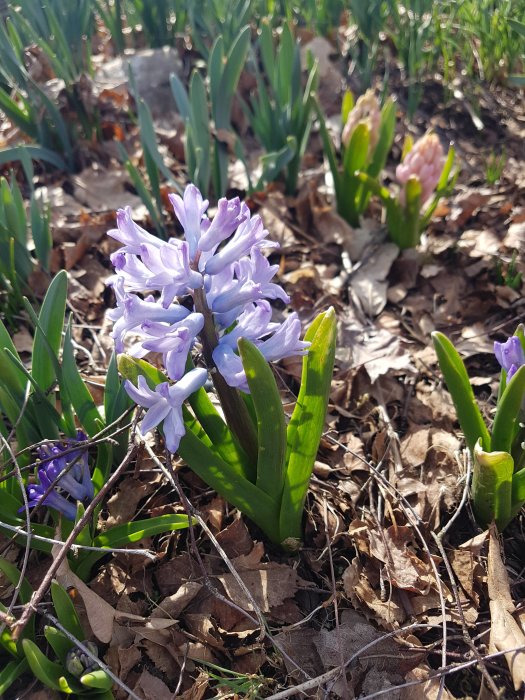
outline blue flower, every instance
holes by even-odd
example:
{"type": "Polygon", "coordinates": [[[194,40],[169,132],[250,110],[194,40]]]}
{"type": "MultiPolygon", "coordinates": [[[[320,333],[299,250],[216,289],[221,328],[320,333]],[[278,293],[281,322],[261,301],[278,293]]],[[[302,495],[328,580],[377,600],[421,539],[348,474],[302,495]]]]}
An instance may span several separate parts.
{"type": "Polygon", "coordinates": [[[494,342],[494,351],[496,358],[501,366],[505,371],[507,375],[507,381],[511,379],[519,367],[525,364],[525,354],[519,338],[516,336],[510,336],[505,343],[494,342]]]}
{"type": "Polygon", "coordinates": [[[143,434],[149,432],[162,421],[166,445],[170,452],[176,452],[182,437],[185,433],[185,428],[182,415],[182,405],[188,397],[204,385],[207,379],[207,370],[199,368],[190,371],[175,384],[171,385],[167,382],[159,384],[152,391],[143,375],[138,375],[138,387],[126,379],[125,388],[129,396],[139,405],[148,409],[141,423],[140,429],[143,434]]]}
{"type": "MultiPolygon", "coordinates": [[[[87,448],[70,451],[76,443],[86,440],[86,436],[82,431],[78,431],[76,439],[66,439],[63,444],[45,443],[38,448],[38,455],[41,461],[38,471],[38,483],[27,485],[28,506],[33,507],[41,504],[54,508],[63,514],[67,519],[74,520],[76,516],[77,506],[62,494],[67,494],[76,501],[91,501],[94,496],[94,487],[90,475],[87,448]]],[[[22,507],[19,512],[25,509],[22,507]]]]}

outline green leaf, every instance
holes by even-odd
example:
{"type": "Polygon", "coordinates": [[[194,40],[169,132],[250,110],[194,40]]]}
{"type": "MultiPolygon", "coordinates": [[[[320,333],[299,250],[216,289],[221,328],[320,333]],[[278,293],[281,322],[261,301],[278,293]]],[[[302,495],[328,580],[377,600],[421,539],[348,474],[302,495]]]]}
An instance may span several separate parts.
{"type": "Polygon", "coordinates": [[[106,690],[111,689],[113,682],[112,678],[107,673],[101,669],[99,669],[83,675],[80,679],[81,684],[91,688],[106,690]]]}
{"type": "MultiPolygon", "coordinates": [[[[16,566],[4,558],[0,558],[0,570],[4,576],[8,579],[13,586],[17,586],[19,584],[21,573],[16,566]]],[[[24,604],[28,603],[33,593],[33,589],[25,577],[24,578],[19,590],[19,601],[24,604]]]]}
{"type": "Polygon", "coordinates": [[[189,120],[191,115],[191,109],[187,91],[176,73],[170,73],[170,84],[173,96],[175,100],[177,108],[180,114],[185,121],[189,120]]]}
{"type": "Polygon", "coordinates": [[[357,171],[364,169],[367,164],[370,140],[370,131],[367,123],[359,123],[354,130],[350,140],[345,150],[343,165],[344,171],[351,176],[357,171]]]}
{"type": "Polygon", "coordinates": [[[345,126],[349,115],[355,104],[353,93],[349,90],[346,90],[343,96],[342,102],[341,117],[341,122],[343,128],[345,126]]]}
{"type": "Polygon", "coordinates": [[[35,643],[28,639],[23,639],[22,646],[29,666],[34,676],[48,687],[58,691],[62,691],[62,686],[59,681],[63,677],[64,671],[61,665],[51,661],[43,654],[35,643]]]}
{"type": "Polygon", "coordinates": [[[95,403],[89,390],[83,380],[77,367],[74,355],[71,336],[71,320],[66,329],[63,346],[62,373],[60,389],[61,395],[67,395],[74,408],[79,420],[89,437],[92,437],[102,430],[104,426],[104,422],[95,403]]]}
{"type": "Polygon", "coordinates": [[[32,357],[32,376],[43,392],[48,392],[56,380],[55,364],[50,353],[55,354],[55,362],[59,352],[64,324],[67,293],[67,273],[64,269],[56,275],[52,281],[46,294],[38,317],[40,328],[36,330],[33,346],[32,357]]]}
{"type": "Polygon", "coordinates": [[[257,475],[256,486],[265,492],[274,500],[280,501],[282,491],[284,484],[284,471],[286,451],[286,427],[281,399],[279,392],[271,367],[256,346],[242,337],[238,342],[239,353],[242,361],[253,402],[257,419],[258,441],[257,475]]]}
{"type": "Polygon", "coordinates": [[[512,483],[514,467],[514,462],[510,454],[498,451],[484,452],[479,441],[475,445],[473,454],[474,462],[472,488],[472,501],[474,514],[479,525],[485,528],[494,520],[500,532],[508,525],[512,516],[512,483]]]}
{"type": "Polygon", "coordinates": [[[525,394],[525,366],[519,368],[510,381],[508,379],[506,387],[498,402],[492,430],[492,436],[491,447],[492,451],[496,451],[511,452],[513,441],[518,427],[520,410],[525,394]]]}
{"type": "Polygon", "coordinates": [[[178,452],[192,470],[206,483],[247,516],[260,527],[273,542],[279,543],[278,510],[274,501],[268,495],[246,479],[240,476],[225,462],[208,447],[200,441],[193,432],[187,431],[180,444],[178,452]]]}
{"type": "Polygon", "coordinates": [[[51,585],[51,594],[57,617],[61,625],[71,634],[81,642],[85,636],[81,624],[71,599],[65,589],[56,582],[54,580],[51,585]]]}
{"type": "Polygon", "coordinates": [[[47,641],[55,653],[55,654],[63,665],[66,663],[67,656],[70,650],[76,646],[68,639],[69,638],[55,627],[49,626],[44,627],[44,635],[47,641]]]}
{"type": "Polygon", "coordinates": [[[4,695],[11,685],[27,670],[28,666],[26,659],[14,660],[8,662],[0,672],[0,697],[4,697],[4,695]]]}
{"type": "Polygon", "coordinates": [[[460,356],[448,338],[439,332],[433,332],[432,338],[442,373],[454,403],[461,428],[464,434],[468,448],[473,452],[476,442],[481,439],[481,448],[488,453],[491,449],[491,439],[476,402],[466,369],[460,356]]]}
{"type": "Polygon", "coordinates": [[[305,335],[305,340],[312,341],[308,353],[303,360],[303,372],[299,394],[287,431],[287,464],[284,489],[280,511],[280,541],[300,540],[303,509],[309,482],[324,426],[335,357],[336,327],[335,310],[332,308],[316,318],[305,335]]]}

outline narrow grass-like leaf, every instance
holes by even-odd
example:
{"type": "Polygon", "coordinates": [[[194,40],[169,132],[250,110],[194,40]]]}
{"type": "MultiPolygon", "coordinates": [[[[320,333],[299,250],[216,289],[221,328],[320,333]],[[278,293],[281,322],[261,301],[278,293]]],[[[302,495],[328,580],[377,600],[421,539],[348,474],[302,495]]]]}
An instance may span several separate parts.
{"type": "Polygon", "coordinates": [[[82,378],[77,367],[73,351],[71,336],[71,322],[69,322],[66,330],[63,347],[62,371],[61,384],[61,395],[64,394],[68,395],[80,422],[88,435],[92,437],[100,431],[104,426],[104,422],[90,392],[82,378]]]}
{"type": "Polygon", "coordinates": [[[51,283],[44,299],[38,319],[40,327],[35,333],[32,354],[32,376],[43,391],[47,392],[57,379],[54,362],[51,353],[58,357],[63,331],[67,292],[67,272],[63,270],[57,274],[51,283]]]}
{"type": "Polygon", "coordinates": [[[446,336],[439,332],[433,332],[432,338],[442,373],[454,403],[460,425],[463,431],[468,448],[473,451],[478,439],[481,439],[481,447],[486,452],[491,452],[491,439],[476,402],[466,369],[461,358],[451,342],[446,336]]]}
{"type": "Polygon", "coordinates": [[[305,340],[311,341],[311,345],[303,361],[303,371],[299,395],[287,431],[287,463],[284,489],[280,511],[280,541],[300,540],[303,509],[309,482],[324,426],[335,357],[336,327],[335,310],[331,308],[315,320],[305,335],[305,340]]]}
{"type": "Polygon", "coordinates": [[[274,500],[280,501],[282,491],[284,483],[284,471],[286,452],[286,427],[281,397],[271,367],[256,346],[246,339],[241,338],[238,342],[238,347],[254,406],[257,419],[258,443],[257,471],[256,486],[265,492],[274,500]]]}
{"type": "Polygon", "coordinates": [[[7,662],[3,669],[0,672],[0,697],[3,697],[6,692],[10,687],[28,668],[28,664],[26,659],[14,660],[7,662]]]}

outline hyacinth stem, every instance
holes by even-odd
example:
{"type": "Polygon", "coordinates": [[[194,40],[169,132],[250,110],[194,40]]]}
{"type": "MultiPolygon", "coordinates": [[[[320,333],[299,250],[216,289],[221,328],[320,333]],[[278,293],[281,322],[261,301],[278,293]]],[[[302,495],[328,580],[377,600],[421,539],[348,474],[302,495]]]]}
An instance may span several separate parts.
{"type": "Polygon", "coordinates": [[[233,431],[250,459],[257,464],[258,444],[256,430],[247,408],[239,393],[236,389],[229,386],[215,366],[213,359],[213,351],[218,344],[218,338],[212,313],[208,306],[204,290],[198,288],[194,293],[194,302],[195,310],[204,316],[204,325],[200,335],[203,348],[203,353],[206,363],[211,370],[212,380],[229,426],[233,431]]]}

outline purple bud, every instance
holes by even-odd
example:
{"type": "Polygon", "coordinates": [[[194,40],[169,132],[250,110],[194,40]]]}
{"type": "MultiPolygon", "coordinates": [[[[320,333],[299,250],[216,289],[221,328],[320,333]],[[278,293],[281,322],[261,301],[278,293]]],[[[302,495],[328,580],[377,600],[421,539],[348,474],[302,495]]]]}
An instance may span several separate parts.
{"type": "Polygon", "coordinates": [[[507,375],[507,381],[511,379],[519,367],[525,364],[525,354],[519,338],[516,336],[511,336],[504,343],[494,342],[494,351],[496,358],[501,366],[505,371],[507,375]]]}

